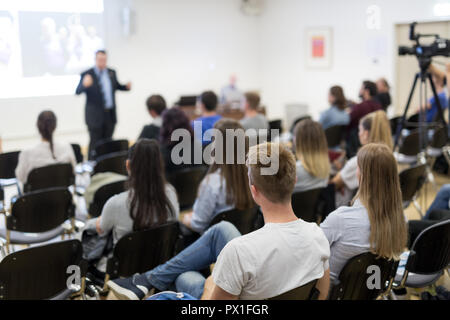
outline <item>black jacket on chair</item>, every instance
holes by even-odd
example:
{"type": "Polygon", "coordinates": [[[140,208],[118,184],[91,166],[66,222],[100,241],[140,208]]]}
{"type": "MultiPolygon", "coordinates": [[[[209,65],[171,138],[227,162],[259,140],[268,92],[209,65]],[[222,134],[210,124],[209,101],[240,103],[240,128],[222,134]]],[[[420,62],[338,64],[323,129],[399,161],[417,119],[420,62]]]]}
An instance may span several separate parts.
{"type": "MultiPolygon", "coordinates": [[[[94,68],[91,68],[81,74],[80,81],[76,89],[76,94],[78,95],[84,92],[86,93],[85,120],[88,127],[101,127],[105,119],[105,104],[104,97],[102,93],[100,83],[94,68]],[[85,88],[82,83],[83,79],[86,74],[92,75],[93,83],[89,88],[85,88]]],[[[108,74],[111,80],[112,93],[113,97],[113,106],[112,110],[114,123],[117,123],[116,109],[115,90],[128,91],[125,85],[120,84],[117,79],[115,70],[107,68],[108,74]]]]}

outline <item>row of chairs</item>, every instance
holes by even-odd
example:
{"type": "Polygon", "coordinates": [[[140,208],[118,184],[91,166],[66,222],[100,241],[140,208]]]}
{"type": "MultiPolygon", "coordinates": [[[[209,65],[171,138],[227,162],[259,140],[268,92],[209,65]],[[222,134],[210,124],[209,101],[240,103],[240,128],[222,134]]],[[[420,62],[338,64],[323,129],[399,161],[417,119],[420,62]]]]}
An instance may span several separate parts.
{"type": "MultiPolygon", "coordinates": [[[[333,284],[329,297],[333,300],[366,300],[375,299],[380,296],[388,297],[392,288],[412,287],[417,288],[425,287],[437,281],[450,263],[450,221],[446,220],[424,230],[415,241],[409,254],[403,273],[398,273],[398,261],[383,259],[369,252],[358,255],[349,260],[341,271],[337,282],[333,284]],[[378,266],[378,278],[371,287],[367,285],[369,279],[375,271],[378,266]]],[[[83,258],[81,243],[77,240],[69,240],[26,249],[6,256],[0,263],[0,299],[66,299],[72,295],[84,295],[86,285],[87,263],[83,258]],[[79,268],[79,283],[71,283],[68,279],[74,266],[79,268]]],[[[108,258],[105,281],[119,277],[126,277],[149,270],[166,261],[176,254],[176,245],[180,237],[178,223],[170,223],[149,230],[134,232],[123,237],[115,246],[112,257],[108,258]]],[[[271,299],[276,300],[294,300],[317,299],[319,293],[315,288],[316,280],[271,299]]],[[[97,289],[90,284],[88,278],[89,289],[98,295],[97,289]]]]}

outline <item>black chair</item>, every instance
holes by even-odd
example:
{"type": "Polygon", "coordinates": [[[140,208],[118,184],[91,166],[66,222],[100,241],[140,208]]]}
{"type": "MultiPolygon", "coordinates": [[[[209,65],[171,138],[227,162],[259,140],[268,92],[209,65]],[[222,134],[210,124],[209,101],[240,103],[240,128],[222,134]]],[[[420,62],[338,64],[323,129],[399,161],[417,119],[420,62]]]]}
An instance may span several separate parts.
{"type": "Polygon", "coordinates": [[[328,148],[332,149],[333,148],[340,146],[341,142],[343,141],[347,126],[341,125],[337,125],[328,128],[324,130],[328,144],[328,148]]]}
{"type": "Polygon", "coordinates": [[[410,164],[417,162],[417,157],[420,152],[420,134],[419,129],[415,129],[410,132],[410,134],[403,138],[400,144],[399,150],[395,154],[396,158],[399,163],[410,164]]]}
{"type": "Polygon", "coordinates": [[[408,287],[417,288],[422,288],[434,284],[441,276],[444,270],[449,267],[450,261],[450,220],[446,220],[437,223],[427,228],[420,233],[412,245],[405,267],[404,275],[397,274],[394,284],[394,288],[408,287]]]}
{"type": "Polygon", "coordinates": [[[393,282],[399,262],[394,260],[389,260],[379,257],[371,252],[367,252],[356,256],[350,259],[346,264],[340,273],[337,281],[333,285],[329,297],[330,300],[373,300],[382,294],[389,292],[393,282]],[[370,277],[374,277],[379,276],[379,282],[375,280],[374,288],[369,288],[367,283],[370,277]],[[372,266],[377,266],[380,273],[376,275],[376,269],[372,270],[368,268],[372,266]],[[379,287],[375,288],[378,282],[379,287]]]}
{"type": "Polygon", "coordinates": [[[258,207],[254,207],[249,209],[243,210],[234,209],[230,210],[220,213],[214,217],[209,227],[210,227],[222,221],[227,221],[233,224],[239,231],[243,235],[255,231],[258,214],[258,207]]]}
{"type": "Polygon", "coordinates": [[[14,200],[10,210],[10,214],[6,216],[6,229],[0,229],[0,237],[6,239],[7,250],[9,253],[11,244],[32,244],[44,242],[53,239],[66,233],[71,232],[73,228],[75,207],[72,200],[72,195],[67,188],[54,188],[29,193],[21,196],[14,200]],[[72,226],[68,229],[62,225],[70,218],[72,226]]]}
{"type": "Polygon", "coordinates": [[[75,180],[74,169],[70,163],[59,163],[51,165],[34,169],[28,174],[27,181],[24,186],[24,192],[26,193],[38,190],[60,187],[66,187],[66,188],[75,184],[75,180]]]}
{"type": "Polygon", "coordinates": [[[125,151],[109,154],[98,158],[93,170],[92,175],[98,173],[111,172],[116,173],[127,176],[128,174],[125,163],[128,157],[128,153],[129,152],[125,151]]]}
{"type": "Polygon", "coordinates": [[[319,291],[316,287],[316,284],[318,280],[316,279],[300,287],[294,289],[287,292],[274,297],[267,299],[270,300],[317,300],[319,296],[320,292],[319,291]]]}
{"type": "Polygon", "coordinates": [[[172,222],[148,230],[133,232],[121,238],[115,246],[113,253],[113,257],[109,258],[107,264],[105,280],[105,284],[110,279],[114,279],[120,277],[129,277],[136,273],[142,273],[152,269],[161,264],[164,263],[174,256],[175,252],[175,248],[180,235],[178,222],[172,222]]]}
{"type": "Polygon", "coordinates": [[[406,169],[399,173],[400,186],[402,194],[403,206],[405,208],[409,206],[411,202],[412,202],[422,217],[423,215],[422,211],[416,200],[418,196],[418,194],[425,182],[427,177],[426,166],[425,164],[421,165],[417,165],[413,167],[406,169]]]}
{"type": "Polygon", "coordinates": [[[18,163],[19,151],[15,151],[17,152],[0,153],[0,179],[12,179],[16,177],[15,174],[15,170],[17,166],[18,163]]]}
{"type": "Polygon", "coordinates": [[[269,121],[269,128],[268,137],[268,141],[270,141],[280,134],[282,133],[282,120],[278,119],[276,120],[269,121]],[[278,130],[278,135],[276,135],[272,136],[272,130],[278,130]]]}
{"type": "Polygon", "coordinates": [[[95,157],[98,158],[109,154],[121,152],[128,151],[129,147],[129,141],[124,139],[122,140],[106,140],[100,141],[96,144],[95,149],[95,157]]]}
{"type": "Polygon", "coordinates": [[[401,124],[402,116],[398,116],[391,119],[390,120],[391,133],[395,136],[397,134],[397,130],[399,130],[401,124]]]}
{"type": "Polygon", "coordinates": [[[76,160],[76,161],[78,164],[83,162],[84,160],[83,154],[82,154],[80,145],[78,144],[71,144],[72,148],[73,149],[76,160]]]}
{"type": "Polygon", "coordinates": [[[300,192],[294,192],[292,195],[292,205],[294,212],[298,218],[308,222],[317,222],[318,219],[317,212],[318,201],[323,188],[317,188],[319,189],[314,189],[306,191],[300,192]]]}
{"type": "Polygon", "coordinates": [[[175,171],[168,175],[167,179],[170,184],[176,189],[178,197],[178,201],[180,206],[180,210],[190,209],[193,205],[197,196],[198,188],[202,180],[205,176],[208,170],[208,166],[194,166],[196,167],[187,168],[175,171]]]}
{"type": "Polygon", "coordinates": [[[82,246],[79,240],[68,240],[25,249],[11,254],[5,257],[0,263],[0,300],[29,300],[44,299],[61,300],[66,299],[76,293],[82,293],[84,289],[84,280],[86,268],[85,262],[82,259],[82,246]],[[74,284],[71,288],[67,288],[67,279],[72,274],[68,272],[70,266],[78,266],[80,273],[80,281],[79,286],[74,284]]]}
{"type": "Polygon", "coordinates": [[[89,217],[94,218],[100,216],[103,208],[106,202],[113,196],[120,193],[124,192],[126,189],[126,180],[121,180],[123,181],[119,181],[107,184],[101,187],[95,192],[93,201],[89,207],[89,217]]]}

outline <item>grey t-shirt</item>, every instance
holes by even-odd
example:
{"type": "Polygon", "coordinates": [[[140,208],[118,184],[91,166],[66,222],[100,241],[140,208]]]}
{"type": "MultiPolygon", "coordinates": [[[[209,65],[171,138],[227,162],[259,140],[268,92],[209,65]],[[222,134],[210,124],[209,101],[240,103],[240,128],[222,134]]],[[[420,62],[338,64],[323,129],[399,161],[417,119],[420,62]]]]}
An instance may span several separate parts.
{"type": "Polygon", "coordinates": [[[320,226],[324,232],[329,242],[331,252],[329,264],[330,264],[330,275],[332,282],[337,279],[342,269],[350,258],[370,250],[370,245],[369,241],[370,233],[370,223],[367,210],[358,199],[351,207],[342,206],[328,215],[324,222],[320,226]]]}
{"type": "Polygon", "coordinates": [[[261,129],[266,129],[266,131],[269,127],[268,122],[265,116],[261,114],[257,114],[256,116],[252,117],[245,117],[239,121],[245,130],[252,129],[258,130],[261,129]]]}
{"type": "Polygon", "coordinates": [[[303,165],[299,159],[296,163],[296,169],[297,181],[295,185],[294,192],[301,192],[314,189],[327,187],[328,183],[328,178],[320,178],[313,176],[308,172],[305,169],[303,165]]]}
{"type": "MultiPolygon", "coordinates": [[[[127,191],[114,196],[107,201],[102,211],[100,219],[100,227],[105,234],[111,230],[113,231],[113,237],[114,245],[125,235],[133,231],[133,220],[130,215],[129,191],[127,191]]],[[[169,217],[169,221],[177,221],[179,214],[179,205],[176,192],[173,186],[167,183],[166,188],[166,195],[174,211],[175,216],[169,217]]]]}

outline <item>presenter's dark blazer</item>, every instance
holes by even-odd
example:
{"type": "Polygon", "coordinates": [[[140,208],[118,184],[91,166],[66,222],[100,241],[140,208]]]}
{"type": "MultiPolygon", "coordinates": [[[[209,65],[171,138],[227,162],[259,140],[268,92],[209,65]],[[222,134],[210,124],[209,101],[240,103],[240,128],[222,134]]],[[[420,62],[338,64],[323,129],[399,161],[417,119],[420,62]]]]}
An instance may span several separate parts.
{"type": "MultiPolygon", "coordinates": [[[[100,84],[94,68],[91,68],[81,74],[80,81],[76,89],[76,94],[78,95],[84,92],[86,93],[85,120],[88,127],[93,128],[102,126],[106,118],[104,97],[102,93],[100,84]],[[86,74],[90,74],[93,79],[93,84],[89,88],[85,88],[82,83],[83,78],[86,74]]],[[[113,106],[112,110],[113,116],[113,122],[117,123],[115,91],[117,90],[124,91],[128,91],[125,85],[120,84],[117,79],[115,70],[107,68],[108,74],[111,80],[113,100],[113,106]]]]}

